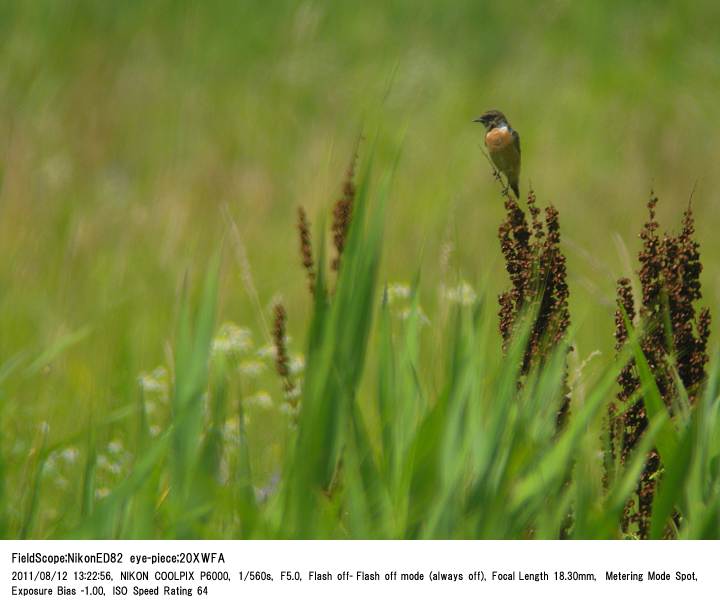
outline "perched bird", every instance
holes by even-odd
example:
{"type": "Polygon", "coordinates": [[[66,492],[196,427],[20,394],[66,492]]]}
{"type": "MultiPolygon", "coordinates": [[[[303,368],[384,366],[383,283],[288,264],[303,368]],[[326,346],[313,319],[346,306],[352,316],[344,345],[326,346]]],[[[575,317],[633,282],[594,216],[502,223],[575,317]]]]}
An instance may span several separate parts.
{"type": "Polygon", "coordinates": [[[510,186],[515,194],[519,199],[519,188],[518,184],[521,165],[520,139],[518,133],[511,127],[503,113],[497,110],[489,110],[473,121],[483,123],[486,128],[485,143],[492,161],[498,170],[506,176],[510,186]]]}

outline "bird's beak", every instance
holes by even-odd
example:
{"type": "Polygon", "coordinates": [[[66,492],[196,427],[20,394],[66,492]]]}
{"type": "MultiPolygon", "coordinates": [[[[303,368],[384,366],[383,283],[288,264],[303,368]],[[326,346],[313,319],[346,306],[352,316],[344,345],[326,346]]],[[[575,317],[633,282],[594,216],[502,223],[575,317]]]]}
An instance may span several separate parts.
{"type": "Polygon", "coordinates": [[[472,122],[478,123],[482,123],[484,122],[483,117],[476,117],[478,118],[474,118],[472,122]]]}

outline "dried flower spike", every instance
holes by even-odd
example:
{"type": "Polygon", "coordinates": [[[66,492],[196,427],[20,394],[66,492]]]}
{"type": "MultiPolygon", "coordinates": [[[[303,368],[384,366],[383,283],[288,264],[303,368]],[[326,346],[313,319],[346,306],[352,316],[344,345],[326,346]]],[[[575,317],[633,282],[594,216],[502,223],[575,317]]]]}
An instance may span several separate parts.
{"type": "MultiPolygon", "coordinates": [[[[499,229],[499,239],[512,287],[499,296],[499,327],[505,350],[508,346],[521,316],[537,304],[537,309],[520,372],[521,376],[526,375],[534,365],[541,364],[564,339],[569,323],[568,299],[569,292],[566,280],[566,260],[560,249],[560,230],[557,210],[551,205],[544,210],[545,224],[540,219],[540,210],[536,205],[535,192],[529,191],[527,202],[531,218],[529,225],[525,214],[514,199],[508,196],[505,201],[507,216],[499,229]]],[[[565,399],[558,413],[558,427],[562,426],[569,405],[565,399]]]]}
{"type": "Polygon", "coordinates": [[[355,195],[355,187],[354,180],[355,166],[357,158],[357,151],[355,151],[349,164],[343,184],[342,196],[338,200],[335,205],[333,211],[333,219],[332,228],[333,240],[336,250],[336,256],[332,262],[332,269],[339,272],[340,264],[351,222],[355,195]]]}
{"type": "MultiPolygon", "coordinates": [[[[619,280],[615,327],[616,347],[619,351],[628,340],[627,322],[631,324],[637,312],[640,345],[668,411],[672,416],[677,393],[675,370],[692,404],[706,378],[705,367],[708,361],[707,344],[709,338],[710,314],[706,307],[696,312],[696,302],[701,298],[699,245],[694,238],[694,222],[690,206],[685,212],[680,233],[674,236],[666,233],[660,238],[656,214],[657,198],[652,192],[648,204],[649,218],[640,234],[643,246],[638,257],[640,265],[639,275],[642,293],[640,310],[636,312],[628,278],[619,280]]],[[[611,446],[619,446],[620,461],[625,464],[649,424],[643,401],[627,404],[642,386],[633,360],[620,371],[618,400],[625,404],[624,413],[618,420],[616,403],[609,406],[611,446]]],[[[647,538],[650,530],[652,504],[661,463],[659,453],[653,449],[649,454],[637,488],[638,502],[626,505],[622,529],[629,534],[631,524],[636,525],[638,537],[647,538]]]]}
{"type": "Polygon", "coordinates": [[[290,377],[289,359],[287,354],[286,343],[286,323],[287,315],[284,307],[281,303],[277,303],[274,308],[273,339],[275,350],[275,355],[276,371],[283,381],[283,389],[286,395],[291,394],[294,388],[294,384],[290,377]]]}
{"type": "Polygon", "coordinates": [[[298,229],[300,245],[300,251],[302,264],[306,271],[308,282],[308,286],[311,296],[315,291],[315,285],[316,275],[315,273],[310,226],[304,207],[300,206],[298,209],[298,229]]]}

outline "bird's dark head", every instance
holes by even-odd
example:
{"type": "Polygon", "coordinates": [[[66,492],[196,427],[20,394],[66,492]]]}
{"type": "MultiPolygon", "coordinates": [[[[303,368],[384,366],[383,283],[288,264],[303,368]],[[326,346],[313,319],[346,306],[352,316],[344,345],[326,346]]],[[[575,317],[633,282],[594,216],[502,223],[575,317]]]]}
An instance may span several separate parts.
{"type": "Polygon", "coordinates": [[[503,124],[507,124],[507,120],[503,113],[497,110],[489,110],[481,115],[479,118],[475,118],[473,122],[477,122],[482,123],[488,130],[499,126],[503,124]]]}

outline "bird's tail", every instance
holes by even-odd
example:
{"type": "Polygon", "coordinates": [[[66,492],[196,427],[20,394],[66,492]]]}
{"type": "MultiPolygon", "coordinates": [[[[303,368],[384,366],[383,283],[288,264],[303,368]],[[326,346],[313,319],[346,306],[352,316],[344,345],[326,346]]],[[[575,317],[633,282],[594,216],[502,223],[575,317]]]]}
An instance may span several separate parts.
{"type": "Polygon", "coordinates": [[[510,181],[510,186],[516,197],[517,198],[519,199],[519,187],[517,179],[510,181]]]}

